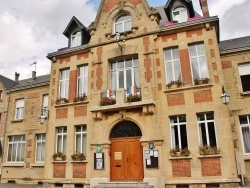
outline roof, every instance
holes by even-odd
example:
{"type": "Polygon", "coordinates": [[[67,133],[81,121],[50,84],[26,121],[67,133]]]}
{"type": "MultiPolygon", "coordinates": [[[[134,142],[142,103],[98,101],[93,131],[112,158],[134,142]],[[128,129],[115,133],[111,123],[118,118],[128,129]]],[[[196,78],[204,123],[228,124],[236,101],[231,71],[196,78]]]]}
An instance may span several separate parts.
{"type": "Polygon", "coordinates": [[[80,28],[81,30],[85,28],[87,28],[74,16],[73,16],[66,28],[63,33],[68,39],[73,29],[76,27],[80,28]]]}
{"type": "Polygon", "coordinates": [[[5,89],[9,89],[18,84],[18,83],[12,80],[1,75],[0,76],[0,83],[1,81],[5,89]]]}
{"type": "Polygon", "coordinates": [[[38,76],[35,78],[34,79],[32,78],[21,80],[18,82],[18,84],[11,88],[10,92],[24,89],[32,88],[42,86],[49,85],[50,79],[50,74],[45,75],[39,76],[38,76]]]}
{"type": "Polygon", "coordinates": [[[220,45],[220,50],[222,51],[226,51],[231,50],[229,51],[235,50],[239,50],[243,48],[248,49],[250,48],[250,36],[246,36],[246,37],[237,38],[223,41],[220,42],[219,47],[220,45]]]}

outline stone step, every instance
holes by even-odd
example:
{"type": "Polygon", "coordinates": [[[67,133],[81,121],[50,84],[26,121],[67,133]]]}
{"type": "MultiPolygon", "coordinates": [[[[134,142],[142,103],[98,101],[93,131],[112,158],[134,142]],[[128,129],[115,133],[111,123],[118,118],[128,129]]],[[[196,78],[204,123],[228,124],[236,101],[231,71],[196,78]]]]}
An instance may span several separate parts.
{"type": "Polygon", "coordinates": [[[105,183],[98,183],[100,184],[93,187],[94,188],[131,188],[135,187],[142,188],[153,188],[155,187],[147,184],[149,183],[145,182],[107,182],[105,183]]]}

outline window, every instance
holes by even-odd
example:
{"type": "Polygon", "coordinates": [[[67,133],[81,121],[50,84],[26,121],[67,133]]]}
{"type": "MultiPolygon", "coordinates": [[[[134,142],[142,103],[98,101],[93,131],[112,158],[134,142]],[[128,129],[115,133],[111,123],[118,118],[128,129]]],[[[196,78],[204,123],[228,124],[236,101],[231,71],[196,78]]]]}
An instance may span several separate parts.
{"type": "Polygon", "coordinates": [[[193,79],[196,79],[209,78],[209,77],[205,52],[204,44],[197,44],[189,46],[189,52],[191,64],[192,70],[193,79]]]}
{"type": "Polygon", "coordinates": [[[164,51],[165,61],[165,65],[166,79],[166,83],[171,83],[169,82],[173,81],[181,80],[181,70],[180,65],[179,52],[178,48],[172,48],[174,49],[169,49],[164,51]]]}
{"type": "Polygon", "coordinates": [[[57,153],[60,152],[65,154],[66,153],[66,149],[67,135],[67,127],[58,127],[57,130],[57,140],[56,144],[57,142],[56,151],[57,153]]]}
{"type": "Polygon", "coordinates": [[[45,156],[45,146],[46,138],[46,134],[38,134],[36,137],[36,162],[44,162],[45,156]]]}
{"type": "Polygon", "coordinates": [[[8,152],[8,159],[7,157],[8,162],[23,162],[24,160],[25,141],[25,137],[22,135],[20,136],[11,136],[9,137],[8,152]]]}
{"type": "Polygon", "coordinates": [[[47,95],[43,95],[43,108],[44,112],[43,110],[43,115],[46,117],[48,117],[48,104],[49,96],[47,95]]]}
{"type": "Polygon", "coordinates": [[[75,150],[78,154],[78,152],[81,153],[86,154],[86,132],[87,134],[86,129],[86,125],[82,125],[80,126],[76,126],[75,129],[75,150]]]}
{"type": "Polygon", "coordinates": [[[249,115],[245,115],[243,116],[239,116],[240,127],[241,129],[241,134],[244,147],[244,152],[246,153],[250,153],[250,117],[249,115]]]}
{"type": "Polygon", "coordinates": [[[82,45],[81,44],[81,32],[77,32],[77,33],[71,35],[71,47],[74,47],[82,45]]]}
{"type": "Polygon", "coordinates": [[[170,117],[171,136],[171,146],[173,149],[176,148],[185,149],[183,148],[188,148],[187,134],[186,123],[186,117],[185,115],[182,115],[178,116],[174,116],[170,117]]]}
{"type": "Polygon", "coordinates": [[[59,95],[60,98],[64,98],[68,99],[69,83],[69,69],[64,69],[66,70],[61,70],[60,72],[60,76],[59,95]]]}
{"type": "Polygon", "coordinates": [[[188,17],[187,9],[183,7],[177,7],[177,8],[173,10],[173,21],[178,21],[178,23],[185,22],[187,21],[188,17]]]}
{"type": "Polygon", "coordinates": [[[88,66],[82,66],[78,67],[78,96],[83,96],[84,94],[87,95],[88,89],[88,66]]]}
{"type": "Polygon", "coordinates": [[[138,88],[140,84],[139,83],[139,70],[138,59],[132,59],[128,60],[124,60],[116,62],[111,64],[111,89],[114,90],[118,89],[119,88],[125,88],[127,89],[133,87],[131,86],[135,86],[138,88]]]}
{"type": "Polygon", "coordinates": [[[214,117],[214,113],[212,112],[208,112],[210,113],[201,113],[197,114],[197,118],[198,122],[199,130],[200,144],[202,145],[206,145],[212,147],[217,147],[216,135],[215,126],[214,117]]]}
{"type": "Polygon", "coordinates": [[[115,34],[116,32],[120,33],[131,30],[132,24],[132,19],[130,15],[123,15],[119,17],[118,17],[115,22],[115,34]]]}
{"type": "Polygon", "coordinates": [[[250,63],[246,63],[248,64],[240,64],[239,67],[239,72],[241,80],[243,91],[243,92],[250,91],[250,81],[249,83],[250,77],[250,63]]]}
{"type": "Polygon", "coordinates": [[[24,113],[24,99],[18,99],[17,101],[16,99],[16,103],[15,116],[15,120],[18,120],[23,119],[24,113]]]}

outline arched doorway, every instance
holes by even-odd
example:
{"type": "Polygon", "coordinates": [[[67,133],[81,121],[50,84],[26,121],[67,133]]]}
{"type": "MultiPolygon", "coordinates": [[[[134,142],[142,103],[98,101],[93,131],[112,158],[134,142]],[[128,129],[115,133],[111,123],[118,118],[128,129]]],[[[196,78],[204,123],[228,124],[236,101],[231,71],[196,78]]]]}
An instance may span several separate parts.
{"type": "Polygon", "coordinates": [[[110,173],[111,181],[143,181],[143,158],[142,147],[140,141],[142,134],[140,129],[134,122],[130,121],[122,121],[115,126],[112,130],[110,134],[111,145],[110,166],[110,173]]]}

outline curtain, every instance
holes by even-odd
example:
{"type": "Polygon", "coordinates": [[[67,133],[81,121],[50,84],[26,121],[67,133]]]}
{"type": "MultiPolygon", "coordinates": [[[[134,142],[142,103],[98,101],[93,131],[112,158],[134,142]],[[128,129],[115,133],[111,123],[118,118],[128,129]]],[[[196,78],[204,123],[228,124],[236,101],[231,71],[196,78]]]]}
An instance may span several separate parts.
{"type": "Polygon", "coordinates": [[[242,133],[244,145],[245,153],[250,153],[250,134],[249,127],[242,127],[242,133]]]}

